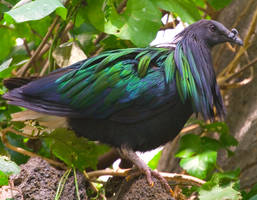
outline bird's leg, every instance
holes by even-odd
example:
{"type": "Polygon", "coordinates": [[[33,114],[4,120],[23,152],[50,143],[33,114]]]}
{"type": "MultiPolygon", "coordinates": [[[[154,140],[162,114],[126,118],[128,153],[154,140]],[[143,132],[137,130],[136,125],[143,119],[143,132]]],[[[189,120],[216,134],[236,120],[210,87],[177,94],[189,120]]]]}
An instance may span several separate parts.
{"type": "MultiPolygon", "coordinates": [[[[160,182],[164,185],[168,192],[170,192],[173,196],[173,192],[166,179],[165,179],[156,171],[151,170],[145,162],[131,149],[127,147],[123,146],[118,150],[122,158],[130,160],[140,171],[140,172],[145,174],[147,180],[151,187],[152,185],[153,187],[154,183],[151,176],[153,176],[160,180],[160,182]]],[[[138,173],[134,173],[137,175],[138,175],[138,173]]]]}

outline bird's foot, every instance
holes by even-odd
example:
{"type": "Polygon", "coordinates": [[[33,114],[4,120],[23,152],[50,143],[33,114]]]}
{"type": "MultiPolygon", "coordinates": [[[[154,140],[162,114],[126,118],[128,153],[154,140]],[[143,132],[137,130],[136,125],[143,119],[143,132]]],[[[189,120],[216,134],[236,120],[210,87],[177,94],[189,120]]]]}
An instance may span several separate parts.
{"type": "Polygon", "coordinates": [[[169,185],[167,180],[162,177],[159,172],[155,171],[154,171],[148,167],[148,165],[141,159],[138,156],[135,152],[130,149],[125,147],[124,149],[124,147],[119,150],[119,151],[122,157],[131,161],[136,167],[136,168],[140,170],[135,172],[134,168],[132,171],[134,171],[128,175],[126,179],[127,180],[131,179],[133,177],[138,176],[143,173],[144,174],[146,175],[147,182],[148,182],[150,186],[154,186],[154,183],[152,179],[152,176],[156,177],[162,184],[169,193],[171,193],[172,196],[174,196],[174,193],[169,185]]]}
{"type": "Polygon", "coordinates": [[[148,183],[152,188],[154,185],[154,181],[152,180],[152,176],[153,177],[157,178],[169,193],[173,196],[174,196],[174,192],[173,191],[168,183],[168,181],[162,176],[161,175],[158,171],[155,171],[151,169],[147,166],[146,168],[135,169],[135,168],[130,171],[126,177],[127,182],[128,181],[142,174],[145,174],[148,183]]]}

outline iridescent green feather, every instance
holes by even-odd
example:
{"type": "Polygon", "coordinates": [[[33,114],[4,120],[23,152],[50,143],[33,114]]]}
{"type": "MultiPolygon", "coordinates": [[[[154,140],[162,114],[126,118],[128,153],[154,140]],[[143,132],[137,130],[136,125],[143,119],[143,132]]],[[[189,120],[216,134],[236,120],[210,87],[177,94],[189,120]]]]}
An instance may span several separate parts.
{"type": "Polygon", "coordinates": [[[135,48],[131,48],[129,49],[125,49],[119,52],[113,53],[110,54],[99,63],[96,69],[96,72],[98,72],[105,68],[106,66],[107,68],[110,64],[112,62],[121,57],[129,54],[134,52],[135,50],[135,48]]]}
{"type": "Polygon", "coordinates": [[[174,76],[175,69],[174,56],[174,52],[171,52],[167,57],[164,62],[164,67],[165,71],[166,81],[168,83],[172,81],[174,76]]]}
{"type": "Polygon", "coordinates": [[[139,62],[138,65],[138,74],[140,78],[141,76],[141,78],[145,76],[147,72],[149,65],[151,61],[151,56],[148,54],[145,55],[141,57],[139,62]]]}
{"type": "Polygon", "coordinates": [[[177,89],[182,101],[185,102],[185,101],[188,97],[192,98],[192,103],[194,108],[198,108],[199,106],[199,96],[198,91],[196,85],[195,78],[192,73],[191,68],[194,66],[190,66],[190,65],[181,47],[182,46],[178,46],[179,50],[179,58],[178,62],[180,63],[181,69],[177,70],[176,73],[176,81],[177,89]]]}

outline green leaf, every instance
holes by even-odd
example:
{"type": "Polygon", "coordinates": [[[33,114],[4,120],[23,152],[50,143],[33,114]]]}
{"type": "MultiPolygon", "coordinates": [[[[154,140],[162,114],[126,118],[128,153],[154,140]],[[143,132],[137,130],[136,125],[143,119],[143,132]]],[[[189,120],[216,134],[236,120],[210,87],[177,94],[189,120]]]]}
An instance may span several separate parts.
{"type": "Polygon", "coordinates": [[[241,169],[237,169],[233,171],[222,172],[224,173],[217,172],[213,174],[210,180],[203,185],[202,184],[201,188],[206,190],[210,190],[215,186],[217,185],[222,186],[226,186],[230,184],[232,183],[230,182],[234,182],[239,180],[240,170],[241,169]]]}
{"type": "Polygon", "coordinates": [[[94,142],[89,141],[85,138],[82,137],[78,138],[73,131],[69,131],[65,129],[62,128],[54,130],[50,135],[45,137],[45,139],[50,145],[52,151],[56,157],[57,157],[66,163],[69,167],[73,167],[73,166],[81,170],[82,170],[89,167],[95,169],[98,160],[98,156],[99,156],[108,150],[108,147],[104,145],[98,145],[94,142]]]}
{"type": "MultiPolygon", "coordinates": [[[[19,135],[13,134],[15,133],[8,132],[7,138],[10,144],[15,145],[13,146],[24,148],[22,149],[30,150],[24,143],[24,137],[19,135]]],[[[9,149],[7,149],[7,150],[11,156],[11,160],[12,160],[19,165],[22,164],[26,163],[29,158],[29,157],[17,152],[13,151],[9,149]]],[[[10,107],[10,105],[8,105],[8,112],[13,112],[9,110],[14,110],[22,111],[21,110],[19,107],[15,106],[10,107]],[[9,109],[10,108],[12,109],[9,109]]]]}
{"type": "Polygon", "coordinates": [[[7,57],[10,53],[12,49],[15,45],[16,43],[16,39],[14,31],[10,29],[6,28],[0,28],[0,42],[1,46],[0,51],[0,62],[1,62],[7,59],[7,57]]]}
{"type": "Polygon", "coordinates": [[[8,185],[8,177],[5,173],[0,170],[0,186],[7,185],[8,185]]]}
{"type": "Polygon", "coordinates": [[[190,158],[185,158],[181,159],[180,164],[180,166],[184,169],[191,175],[197,177],[201,179],[205,179],[206,178],[209,171],[214,168],[217,158],[217,152],[215,151],[207,151],[200,153],[190,158]]]}
{"type": "Polygon", "coordinates": [[[13,174],[19,174],[20,170],[19,166],[14,162],[12,161],[8,158],[4,156],[0,156],[0,171],[7,175],[8,176],[12,175],[13,174]]]}
{"type": "Polygon", "coordinates": [[[105,50],[110,49],[121,49],[129,47],[127,46],[129,45],[130,47],[134,47],[132,43],[131,42],[127,40],[127,41],[122,40],[117,37],[113,35],[110,35],[108,36],[100,42],[100,43],[105,50]]]}
{"type": "Polygon", "coordinates": [[[162,151],[160,151],[148,162],[148,166],[152,169],[153,169],[153,170],[157,168],[159,161],[161,157],[162,151]]]}
{"type": "Polygon", "coordinates": [[[233,0],[207,0],[210,4],[211,6],[217,10],[221,9],[228,5],[233,0]]]}
{"type": "Polygon", "coordinates": [[[187,134],[181,138],[178,152],[176,153],[176,157],[185,158],[191,157],[192,156],[197,153],[200,149],[199,149],[201,141],[200,137],[198,135],[192,134],[187,134]]]}
{"type": "Polygon", "coordinates": [[[233,183],[225,187],[216,186],[214,187],[210,190],[205,190],[201,189],[199,193],[199,199],[202,200],[238,200],[242,199],[240,192],[236,191],[233,187],[233,183]]]}
{"type": "Polygon", "coordinates": [[[238,144],[237,140],[229,133],[229,129],[226,123],[222,122],[216,122],[209,124],[204,124],[200,122],[200,125],[202,129],[206,132],[216,132],[220,134],[220,136],[219,140],[222,147],[227,148],[225,147],[236,146],[238,144]]]}
{"type": "Polygon", "coordinates": [[[135,45],[140,46],[147,46],[154,38],[161,25],[161,12],[152,1],[146,0],[131,0],[127,2],[127,5],[125,10],[122,14],[118,14],[115,7],[108,8],[108,17],[106,20],[103,8],[104,0],[91,0],[87,1],[89,5],[87,7],[85,11],[88,15],[88,19],[90,20],[91,24],[95,26],[98,30],[103,31],[108,34],[112,34],[124,40],[131,40],[135,45]]]}
{"type": "Polygon", "coordinates": [[[193,1],[189,0],[159,0],[157,1],[153,0],[151,1],[155,2],[158,7],[164,10],[165,10],[176,13],[181,19],[182,21],[187,22],[190,24],[195,22],[201,19],[201,17],[199,11],[193,1]]]}
{"type": "Polygon", "coordinates": [[[43,18],[47,16],[53,12],[54,10],[60,16],[64,19],[66,19],[67,11],[67,9],[61,4],[59,0],[36,0],[11,10],[5,13],[4,17],[5,19],[8,23],[12,23],[14,19],[17,23],[26,22],[24,21],[38,20],[43,18]]]}
{"type": "Polygon", "coordinates": [[[192,134],[188,134],[184,136],[183,136],[180,141],[180,146],[176,156],[182,158],[180,162],[180,166],[187,171],[190,175],[195,176],[202,179],[206,178],[209,172],[215,167],[217,156],[217,151],[220,147],[220,146],[217,140],[205,137],[201,137],[197,135],[192,134]]]}
{"type": "Polygon", "coordinates": [[[218,132],[224,134],[229,134],[229,129],[227,125],[225,124],[227,123],[221,122],[216,122],[208,124],[200,122],[199,122],[202,129],[203,129],[207,132],[218,132]]]}
{"type": "MultiPolygon", "coordinates": [[[[1,72],[7,69],[10,65],[13,59],[11,58],[7,60],[0,65],[0,72],[1,72]]],[[[1,73],[0,76],[1,78],[1,73]]]]}

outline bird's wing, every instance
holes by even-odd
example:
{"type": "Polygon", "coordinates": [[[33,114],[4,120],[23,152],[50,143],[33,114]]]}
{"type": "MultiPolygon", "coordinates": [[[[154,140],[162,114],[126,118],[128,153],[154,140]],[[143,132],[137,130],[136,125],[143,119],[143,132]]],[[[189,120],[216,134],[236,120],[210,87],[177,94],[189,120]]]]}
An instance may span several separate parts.
{"type": "Polygon", "coordinates": [[[145,48],[147,49],[134,48],[130,49],[116,50],[103,53],[78,64],[60,70],[38,80],[32,82],[20,88],[15,89],[9,92],[5,97],[10,100],[12,104],[23,106],[33,110],[49,114],[71,117],[83,117],[103,119],[108,118],[117,121],[134,121],[131,119],[144,119],[160,111],[166,104],[170,104],[170,100],[175,94],[176,88],[175,84],[169,84],[175,69],[173,61],[173,56],[168,56],[173,53],[170,49],[160,48],[145,48]]]}
{"type": "Polygon", "coordinates": [[[119,50],[106,53],[87,61],[81,66],[79,70],[71,72],[63,76],[56,81],[59,84],[58,91],[62,96],[70,100],[69,104],[76,110],[82,111],[81,114],[87,117],[98,118],[104,118],[108,117],[113,120],[120,121],[127,121],[131,122],[134,120],[144,119],[157,112],[160,106],[166,104],[171,97],[175,93],[175,88],[170,88],[165,81],[165,70],[163,64],[170,52],[168,49],[154,48],[148,48],[146,49],[131,49],[119,50]]]}

